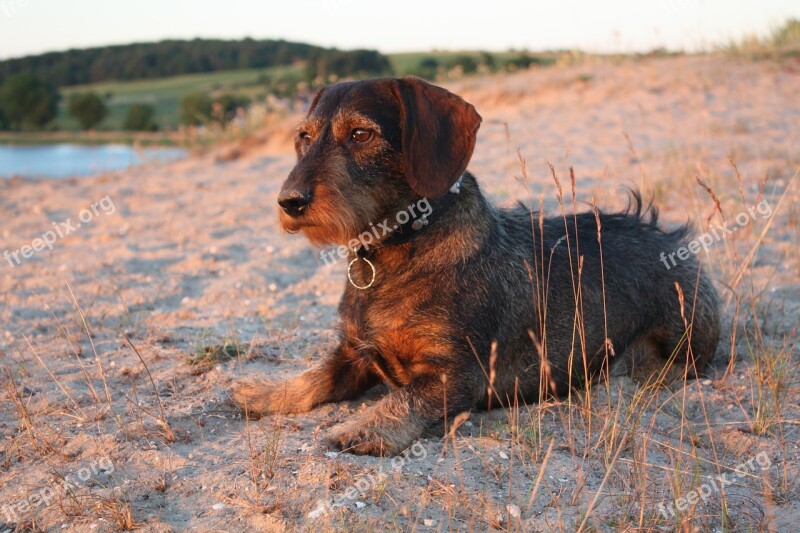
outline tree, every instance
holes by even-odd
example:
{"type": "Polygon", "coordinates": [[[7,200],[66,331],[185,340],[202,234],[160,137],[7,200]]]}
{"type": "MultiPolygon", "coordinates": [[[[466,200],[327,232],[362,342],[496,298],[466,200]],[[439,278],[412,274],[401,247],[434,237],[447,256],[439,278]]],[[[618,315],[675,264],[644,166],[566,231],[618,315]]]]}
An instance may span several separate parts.
{"type": "Polygon", "coordinates": [[[223,94],[215,99],[212,106],[212,114],[215,120],[224,126],[237,116],[239,108],[245,108],[249,105],[250,101],[246,96],[223,94]]]}
{"type": "Polygon", "coordinates": [[[439,63],[437,59],[433,57],[425,57],[419,64],[417,74],[421,77],[430,80],[435,80],[438,72],[439,67],[439,63]]]}
{"type": "Polygon", "coordinates": [[[123,122],[123,129],[130,131],[158,131],[158,126],[155,120],[155,110],[152,105],[142,104],[132,104],[127,109],[125,118],[123,122]]]}
{"type": "Polygon", "coordinates": [[[194,125],[206,123],[210,120],[212,113],[212,100],[204,93],[200,92],[196,92],[185,95],[181,99],[179,105],[179,120],[181,124],[194,125]]]}
{"type": "Polygon", "coordinates": [[[374,50],[358,50],[348,51],[319,49],[310,53],[306,69],[307,81],[319,80],[328,81],[344,77],[364,77],[374,75],[389,74],[393,70],[387,57],[374,50]]]}
{"type": "Polygon", "coordinates": [[[70,96],[68,107],[69,114],[76,119],[84,130],[90,130],[99,124],[108,115],[108,110],[102,99],[97,94],[90,92],[85,93],[76,93],[70,96]]]}
{"type": "Polygon", "coordinates": [[[478,67],[478,63],[474,57],[467,55],[461,55],[456,57],[450,62],[451,68],[456,68],[460,67],[463,74],[471,74],[476,72],[478,67]]]}
{"type": "Polygon", "coordinates": [[[480,51],[480,64],[486,67],[489,71],[494,71],[496,67],[495,57],[490,53],[486,51],[480,51]]]}
{"type": "Polygon", "coordinates": [[[21,74],[10,78],[5,82],[0,90],[0,107],[2,107],[5,119],[12,127],[19,129],[24,125],[34,128],[41,128],[55,118],[57,113],[58,94],[54,87],[42,82],[31,74],[21,74]]]}
{"type": "Polygon", "coordinates": [[[533,64],[539,64],[539,59],[530,55],[525,52],[520,52],[517,56],[509,59],[505,63],[505,67],[510,70],[515,70],[519,69],[523,70],[529,68],[533,64]]]}

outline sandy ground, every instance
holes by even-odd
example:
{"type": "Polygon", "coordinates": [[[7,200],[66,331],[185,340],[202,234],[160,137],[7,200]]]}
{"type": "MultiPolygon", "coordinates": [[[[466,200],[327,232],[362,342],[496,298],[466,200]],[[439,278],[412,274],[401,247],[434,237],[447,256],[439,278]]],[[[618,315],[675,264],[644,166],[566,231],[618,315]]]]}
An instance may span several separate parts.
{"type": "Polygon", "coordinates": [[[607,209],[625,205],[625,187],[636,186],[656,199],[666,226],[691,218],[702,227],[715,206],[695,177],[715,190],[727,224],[760,202],[771,218],[756,214],[704,254],[724,301],[724,334],[708,377],[655,390],[619,377],[563,402],[472,414],[453,436],[443,439],[444,427],[435,428],[399,461],[332,453],[320,441],[325,430],[375,400],[380,389],[358,401],[324,406],[308,414],[246,422],[230,405],[225,390],[241,374],[289,375],[307,368],[335,343],[336,304],[344,284],[344,264],[327,267],[302,237],[282,235],[278,230],[275,197],[295,158],[281,133],[229,163],[212,154],[166,166],[66,181],[0,181],[0,251],[18,251],[44,233],[89,219],[18,265],[0,261],[0,530],[111,531],[132,526],[144,531],[457,530],[574,531],[581,527],[597,530],[794,531],[800,518],[798,494],[800,399],[798,384],[800,292],[799,178],[793,178],[800,163],[800,61],[754,62],[720,56],[582,63],[451,83],[449,87],[476,105],[484,120],[470,168],[491,198],[505,205],[522,199],[558,216],[557,190],[547,162],[553,163],[571,209],[568,168],[574,166],[579,210],[592,201],[607,209]],[[223,344],[231,357],[208,355],[205,347],[223,344]]]}

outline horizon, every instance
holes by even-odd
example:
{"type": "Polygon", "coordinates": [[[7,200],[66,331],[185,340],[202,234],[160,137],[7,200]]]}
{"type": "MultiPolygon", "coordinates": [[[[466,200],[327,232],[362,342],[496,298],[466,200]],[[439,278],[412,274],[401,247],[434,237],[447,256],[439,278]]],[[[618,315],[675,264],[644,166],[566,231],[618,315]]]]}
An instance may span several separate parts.
{"type": "Polygon", "coordinates": [[[0,0],[0,60],[68,50],[171,40],[216,39],[226,40],[257,39],[280,39],[342,49],[368,48],[388,54],[432,50],[475,50],[502,51],[512,49],[536,51],[576,49],[591,53],[637,53],[660,49],[688,52],[708,51],[750,35],[763,36],[790,18],[800,18],[800,3],[784,0],[742,0],[733,5],[720,0],[691,1],[679,0],[644,6],[632,0],[617,0],[604,5],[589,4],[582,0],[571,0],[555,5],[533,2],[518,6],[509,0],[499,0],[489,9],[479,6],[453,8],[453,2],[428,5],[419,0],[410,0],[401,13],[385,8],[364,9],[365,2],[354,0],[313,0],[307,4],[283,5],[278,13],[268,6],[233,0],[226,11],[238,15],[221,22],[216,4],[206,0],[192,3],[182,0],[165,5],[154,0],[143,0],[135,5],[107,5],[94,0],[82,0],[60,5],[51,0],[0,0]],[[413,27],[415,31],[388,31],[380,19],[390,17],[393,27],[413,27]],[[481,31],[471,31],[472,20],[481,20],[481,31]],[[351,26],[360,29],[357,34],[341,31],[351,26]],[[246,18],[237,14],[248,11],[246,18]]]}

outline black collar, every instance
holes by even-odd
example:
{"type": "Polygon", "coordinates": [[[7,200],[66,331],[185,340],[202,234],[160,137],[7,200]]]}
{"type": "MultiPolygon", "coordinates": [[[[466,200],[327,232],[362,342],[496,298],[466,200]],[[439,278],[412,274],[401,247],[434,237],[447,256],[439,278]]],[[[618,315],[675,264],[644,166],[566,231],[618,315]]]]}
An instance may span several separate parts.
{"type": "Polygon", "coordinates": [[[411,218],[405,223],[400,225],[382,240],[373,245],[362,245],[356,252],[357,258],[371,258],[377,250],[385,246],[397,245],[406,243],[422,233],[437,220],[444,215],[459,197],[464,176],[463,174],[453,185],[445,196],[430,203],[431,209],[429,213],[415,218],[411,218]]]}

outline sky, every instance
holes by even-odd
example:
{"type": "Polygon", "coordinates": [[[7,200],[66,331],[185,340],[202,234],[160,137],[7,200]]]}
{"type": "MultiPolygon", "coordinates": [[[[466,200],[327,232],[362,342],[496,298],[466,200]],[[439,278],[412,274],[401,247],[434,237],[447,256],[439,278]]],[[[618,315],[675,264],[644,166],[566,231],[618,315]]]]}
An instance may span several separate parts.
{"type": "Polygon", "coordinates": [[[0,0],[0,59],[48,51],[175,38],[280,38],[342,48],[371,48],[389,52],[441,49],[483,49],[497,51],[511,48],[537,50],[578,48],[592,52],[636,52],[661,47],[673,50],[697,51],[751,34],[764,35],[790,17],[800,18],[800,0],[536,0],[526,1],[492,0],[472,1],[398,0],[391,2],[376,0],[177,0],[0,0]]]}

